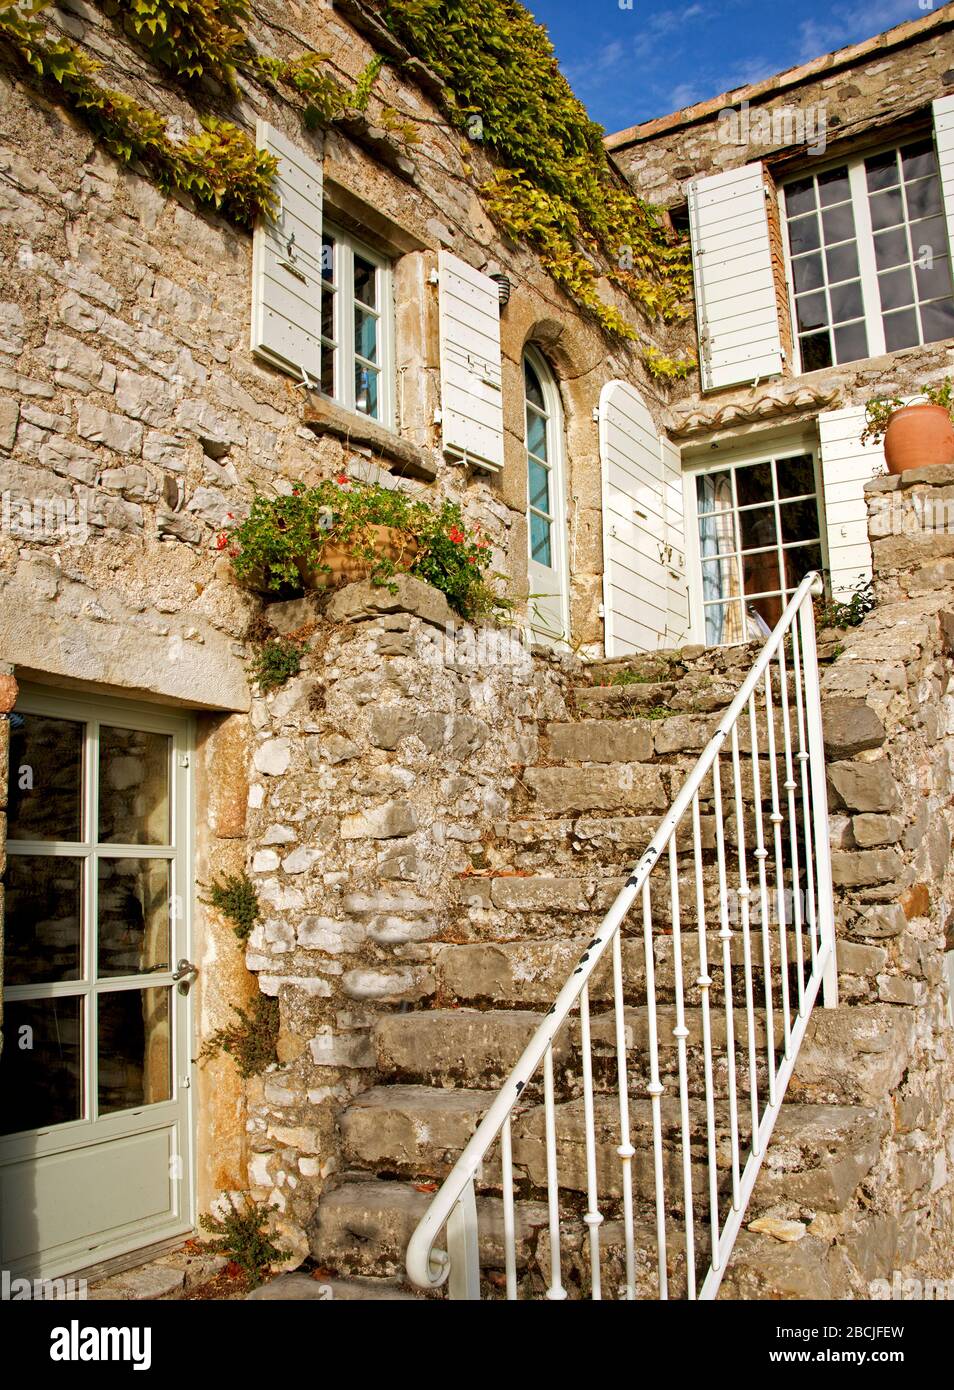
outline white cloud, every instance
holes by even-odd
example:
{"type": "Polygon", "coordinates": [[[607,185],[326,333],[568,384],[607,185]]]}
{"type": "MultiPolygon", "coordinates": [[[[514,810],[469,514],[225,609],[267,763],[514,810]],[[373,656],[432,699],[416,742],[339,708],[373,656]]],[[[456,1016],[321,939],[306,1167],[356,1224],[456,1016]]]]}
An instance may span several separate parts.
{"type": "Polygon", "coordinates": [[[873,36],[906,21],[925,17],[927,11],[922,9],[915,0],[867,0],[867,3],[855,3],[838,10],[832,10],[830,20],[821,22],[813,18],[803,21],[798,30],[798,63],[822,56],[833,50],[873,36]]]}

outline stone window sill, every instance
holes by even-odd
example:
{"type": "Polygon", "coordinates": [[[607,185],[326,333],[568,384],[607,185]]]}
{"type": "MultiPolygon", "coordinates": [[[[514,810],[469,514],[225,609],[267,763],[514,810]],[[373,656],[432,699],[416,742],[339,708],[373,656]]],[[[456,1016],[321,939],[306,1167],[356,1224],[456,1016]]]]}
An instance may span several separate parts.
{"type": "Polygon", "coordinates": [[[370,451],[375,461],[392,473],[431,482],[435,480],[438,472],[436,459],[433,452],[408,443],[393,432],[366,417],[344,409],[316,391],[307,391],[302,414],[302,423],[319,435],[330,435],[342,440],[346,445],[370,451]]]}

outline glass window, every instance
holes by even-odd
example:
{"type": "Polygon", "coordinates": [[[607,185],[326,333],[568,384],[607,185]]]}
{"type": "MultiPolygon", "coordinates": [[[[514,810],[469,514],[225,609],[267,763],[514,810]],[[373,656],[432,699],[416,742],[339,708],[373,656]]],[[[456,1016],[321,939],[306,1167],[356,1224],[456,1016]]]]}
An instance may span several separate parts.
{"type": "Polygon", "coordinates": [[[949,242],[934,144],[929,137],[787,184],[785,195],[795,326],[803,372],[954,337],[954,313],[949,242]]]}
{"type": "Polygon", "coordinates": [[[773,458],[718,467],[696,475],[696,501],[706,639],[708,645],[726,645],[765,636],[779,620],[785,604],[806,573],[821,568],[822,558],[814,457],[810,454],[785,453],[773,458]]]}
{"type": "Polygon", "coordinates": [[[542,384],[532,363],[525,357],[524,368],[526,400],[526,434],[528,461],[528,485],[530,548],[532,560],[548,568],[554,568],[553,531],[555,520],[553,504],[553,486],[549,453],[550,420],[542,384]]]}
{"type": "Polygon", "coordinates": [[[390,273],[388,264],[341,231],[328,227],[324,231],[321,340],[322,348],[321,391],[345,407],[386,424],[391,420],[389,374],[391,370],[389,320],[390,273]]]}

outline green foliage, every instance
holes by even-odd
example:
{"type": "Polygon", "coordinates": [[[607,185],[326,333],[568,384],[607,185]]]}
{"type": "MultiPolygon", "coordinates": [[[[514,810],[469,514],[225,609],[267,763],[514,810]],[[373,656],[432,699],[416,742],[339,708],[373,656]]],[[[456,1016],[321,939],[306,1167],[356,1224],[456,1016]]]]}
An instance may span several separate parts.
{"type": "Polygon", "coordinates": [[[280,1023],[279,1000],[258,993],[249,1012],[238,1006],[232,1006],[239,1021],[229,1027],[218,1029],[205,1041],[199,1054],[200,1060],[208,1060],[222,1052],[232,1056],[243,1079],[260,1074],[271,1064],[277,1061],[277,1041],[280,1023]]]}
{"type": "Polygon", "coordinates": [[[918,394],[918,399],[906,401],[897,395],[871,398],[866,404],[866,422],[860,438],[862,443],[880,441],[884,436],[893,414],[907,405],[925,403],[941,406],[954,419],[954,383],[949,377],[937,385],[923,385],[918,394]]]}
{"type": "Polygon", "coordinates": [[[609,682],[610,687],[625,687],[630,685],[651,683],[650,678],[631,668],[626,668],[614,673],[609,682]]]}
{"type": "Polygon", "coordinates": [[[198,202],[218,210],[239,226],[251,226],[259,214],[273,208],[272,183],[278,163],[236,126],[211,116],[204,118],[202,130],[180,144],[167,136],[164,117],[122,93],[105,88],[95,78],[101,66],[68,41],[48,39],[44,24],[34,16],[44,8],[47,0],[19,3],[15,0],[0,0],[0,36],[8,41],[25,64],[42,79],[58,89],[68,105],[80,113],[108,150],[124,163],[141,165],[163,191],[177,190],[194,196],[198,202]]]}
{"type": "MultiPolygon", "coordinates": [[[[498,173],[486,192],[490,209],[507,235],[531,244],[554,279],[613,336],[634,338],[634,328],[599,294],[603,277],[621,290],[652,319],[675,320],[685,316],[692,279],[686,243],[666,227],[657,212],[622,183],[611,166],[602,143],[602,129],[592,122],[560,72],[547,34],[517,0],[382,0],[385,22],[413,53],[429,64],[445,84],[447,116],[459,130],[473,130],[473,118],[480,117],[480,140],[499,162],[498,173]]],[[[646,355],[650,371],[679,375],[660,354],[646,355]]]]}
{"type": "Polygon", "coordinates": [[[268,1233],[269,1211],[264,1205],[256,1203],[248,1193],[244,1193],[238,1206],[234,1194],[228,1194],[228,1209],[222,1217],[205,1214],[200,1216],[200,1227],[217,1238],[208,1242],[209,1248],[226,1256],[241,1268],[252,1287],[257,1286],[270,1271],[271,1267],[286,1257],[288,1252],[275,1244],[268,1233]]]}
{"type": "Polygon", "coordinates": [[[260,904],[255,887],[246,873],[239,875],[225,875],[212,881],[207,887],[208,896],[200,899],[204,903],[213,907],[231,922],[237,936],[244,942],[248,939],[261,914],[260,904]]]}
{"type": "Polygon", "coordinates": [[[409,572],[444,592],[453,608],[463,616],[473,618],[511,605],[495,593],[490,583],[491,543],[477,531],[467,531],[459,505],[446,501],[436,508],[403,492],[339,475],[308,489],[296,488],[290,496],[255,497],[248,516],[238,527],[219,536],[220,548],[227,546],[237,578],[263,592],[314,587],[316,578],[330,568],[323,558],[325,547],[333,543],[366,564],[373,584],[389,585],[397,573],[409,572]],[[372,527],[388,527],[405,538],[404,551],[396,558],[382,552],[378,535],[372,527]]]}
{"type": "Polygon", "coordinates": [[[113,0],[113,7],[118,7],[128,30],[148,48],[153,59],[187,80],[209,74],[236,91],[235,66],[245,64],[251,56],[247,36],[241,25],[251,17],[247,0],[113,0]]]}
{"type": "Polygon", "coordinates": [[[815,611],[816,621],[819,626],[843,628],[859,626],[876,605],[876,601],[872,581],[860,575],[858,582],[854,587],[848,602],[832,599],[826,601],[820,599],[815,601],[815,611]]]}
{"type": "Polygon", "coordinates": [[[304,656],[309,649],[307,643],[295,637],[281,637],[265,641],[251,662],[251,671],[263,694],[267,694],[283,685],[291,678],[299,674],[304,656]]]}

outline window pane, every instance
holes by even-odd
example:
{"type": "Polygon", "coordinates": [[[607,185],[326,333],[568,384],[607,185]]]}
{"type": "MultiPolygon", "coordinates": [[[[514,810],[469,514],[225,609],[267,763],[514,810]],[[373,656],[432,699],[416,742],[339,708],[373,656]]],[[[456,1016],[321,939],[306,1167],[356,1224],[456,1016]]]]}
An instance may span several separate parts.
{"type": "Polygon", "coordinates": [[[549,471],[531,458],[529,464],[528,493],[530,506],[551,516],[549,481],[549,471]]]}
{"type": "Polygon", "coordinates": [[[896,226],[904,221],[904,214],[900,188],[871,196],[869,200],[870,204],[872,224],[874,230],[896,226]]]}
{"type": "Polygon", "coordinates": [[[921,310],[925,342],[935,342],[954,336],[954,299],[945,299],[923,306],[921,310]]]}
{"type": "Polygon", "coordinates": [[[355,252],[354,259],[354,295],[355,299],[372,308],[378,308],[376,290],[377,280],[376,267],[355,252]]]}
{"type": "Polygon", "coordinates": [[[877,268],[881,270],[907,263],[909,259],[909,252],[907,238],[904,228],[888,231],[874,236],[875,257],[877,268]]]}
{"type": "Polygon", "coordinates": [[[942,202],[939,182],[935,177],[919,181],[907,187],[908,215],[910,219],[923,218],[939,214],[942,210],[942,202]]]}
{"type": "Polygon", "coordinates": [[[773,506],[767,506],[739,512],[739,526],[741,534],[742,550],[747,551],[764,548],[775,544],[777,537],[775,511],[773,506]]]}
{"type": "Polygon", "coordinates": [[[809,372],[833,365],[829,334],[826,332],[800,338],[802,368],[804,372],[809,372]]]}
{"type": "Polygon", "coordinates": [[[743,578],[745,595],[753,595],[776,591],[781,588],[779,558],[777,548],[747,555],[743,562],[743,578]]]}
{"type": "Polygon", "coordinates": [[[785,504],[780,507],[780,516],[781,536],[784,543],[790,543],[817,539],[819,532],[819,524],[816,499],[812,498],[785,504]]]}
{"type": "Polygon", "coordinates": [[[818,180],[819,197],[822,207],[841,202],[846,202],[850,200],[850,188],[848,170],[846,166],[819,175],[818,180]]]}
{"type": "Polygon", "coordinates": [[[527,401],[537,407],[541,412],[546,413],[543,390],[536,372],[527,358],[524,358],[525,393],[527,401]]]}
{"type": "Polygon", "coordinates": [[[738,549],[733,506],[731,474],[727,472],[699,474],[696,481],[698,520],[702,556],[709,556],[731,553],[738,549]]]}
{"type": "Polygon", "coordinates": [[[171,1070],[170,991],[167,987],[99,993],[97,1005],[98,1083],[98,1107],[100,1115],[169,1100],[172,1094],[171,1070]]]}
{"type": "Polygon", "coordinates": [[[812,214],[806,217],[797,218],[789,222],[790,245],[792,255],[815,250],[820,246],[820,235],[817,214],[812,214]]]}
{"type": "Polygon", "coordinates": [[[881,274],[878,279],[881,304],[882,309],[886,311],[908,306],[914,302],[914,292],[911,272],[908,266],[881,274]]]}
{"type": "Polygon", "coordinates": [[[323,343],[321,349],[321,387],[323,394],[333,398],[335,394],[335,378],[336,350],[323,343]]]}
{"type": "Polygon", "coordinates": [[[13,840],[78,841],[82,838],[82,780],[85,727],[82,723],[15,711],[10,720],[9,775],[9,818],[8,837],[13,840]]]}
{"type": "Polygon", "coordinates": [[[702,564],[702,577],[703,597],[705,601],[721,600],[739,593],[738,562],[735,557],[720,557],[705,559],[702,564]]]}
{"type": "Polygon", "coordinates": [[[948,255],[948,233],[945,219],[940,217],[911,222],[910,233],[915,260],[927,260],[948,255]]]}
{"type": "Polygon", "coordinates": [[[891,187],[897,184],[899,179],[896,151],[890,151],[868,158],[865,163],[868,191],[872,192],[891,187]]]}
{"type": "Polygon", "coordinates": [[[798,297],[796,301],[796,311],[799,330],[812,330],[828,324],[828,308],[824,292],[820,292],[798,297]]]}
{"type": "Polygon", "coordinates": [[[0,1109],[0,1133],[8,1134],[62,1124],[83,1118],[83,1001],[77,997],[62,997],[53,999],[6,1001],[4,1007],[4,1045],[0,1058],[0,1094],[4,1098],[0,1109]]]}
{"type": "Polygon", "coordinates": [[[706,639],[707,645],[724,645],[744,640],[743,610],[740,602],[735,601],[725,604],[708,605],[705,609],[706,639]]]}
{"type": "Polygon", "coordinates": [[[814,463],[810,454],[786,459],[778,460],[776,465],[778,492],[781,498],[797,496],[814,493],[815,489],[814,463]]]}
{"type": "Polygon", "coordinates": [[[323,287],[321,299],[321,336],[333,343],[336,339],[334,316],[335,312],[335,291],[323,287]]]}
{"type": "Polygon", "coordinates": [[[785,191],[786,208],[789,218],[808,212],[816,207],[815,185],[812,177],[786,184],[785,191]]]}
{"type": "Polygon", "coordinates": [[[933,143],[929,138],[905,147],[900,152],[903,175],[904,179],[908,181],[936,173],[937,168],[933,143]]]}
{"type": "Polygon", "coordinates": [[[918,264],[915,270],[918,296],[922,299],[930,299],[942,297],[950,294],[951,288],[951,279],[950,264],[948,260],[941,258],[928,265],[918,264]]]}
{"type": "Polygon", "coordinates": [[[817,545],[809,545],[783,551],[786,585],[790,589],[795,589],[808,572],[821,570],[822,566],[821,548],[817,545]]]}
{"type": "Polygon", "coordinates": [[[869,352],[866,327],[864,321],[837,327],[834,332],[836,358],[839,364],[862,359],[868,356],[869,352]]]}
{"type": "Polygon", "coordinates": [[[844,204],[823,211],[822,220],[825,241],[829,244],[853,239],[855,235],[855,228],[853,210],[851,204],[844,204]]]}
{"type": "Polygon", "coordinates": [[[371,362],[377,362],[377,342],[378,322],[375,317],[356,307],[355,312],[355,353],[371,362]]]}
{"type": "Polygon", "coordinates": [[[104,726],[100,729],[99,772],[99,839],[101,843],[144,844],[168,844],[171,838],[169,772],[172,740],[168,735],[104,726]]]}
{"type": "Polygon", "coordinates": [[[855,240],[826,250],[826,259],[829,283],[833,284],[848,279],[856,278],[859,273],[857,247],[855,240]]]}
{"type": "Polygon", "coordinates": [[[527,409],[527,444],[528,450],[542,460],[547,461],[547,423],[545,418],[532,410],[527,409]]]}
{"type": "Polygon", "coordinates": [[[772,466],[768,461],[755,465],[741,466],[735,470],[736,489],[739,506],[754,505],[760,504],[772,498],[773,494],[772,466]]]}
{"type": "Polygon", "coordinates": [[[822,260],[820,253],[801,257],[793,261],[793,275],[796,294],[820,288],[824,282],[822,260]]]}
{"type": "Polygon", "coordinates": [[[535,513],[530,513],[531,557],[535,562],[549,568],[553,567],[551,536],[551,523],[545,518],[535,513]]]}
{"type": "Polygon", "coordinates": [[[355,367],[355,407],[359,412],[364,413],[373,418],[378,418],[379,410],[379,371],[356,362],[355,367]]]}
{"type": "Polygon", "coordinates": [[[830,291],[830,295],[832,314],[832,321],[837,324],[863,317],[864,309],[860,281],[853,281],[834,287],[830,291]]]}
{"type": "Polygon", "coordinates": [[[913,309],[906,309],[899,312],[889,314],[884,317],[886,347],[888,351],[895,351],[919,344],[920,339],[916,314],[913,309]]]}
{"type": "Polygon", "coordinates": [[[6,874],[5,983],[9,985],[35,984],[45,982],[78,980],[82,973],[82,860],[58,856],[31,856],[9,855],[6,874]]]}
{"type": "Polygon", "coordinates": [[[156,859],[101,859],[98,865],[98,973],[102,978],[171,969],[170,916],[171,883],[169,862],[156,859]]]}
{"type": "Polygon", "coordinates": [[[322,241],[322,278],[330,283],[334,280],[335,264],[335,240],[329,236],[325,235],[322,241]]]}

